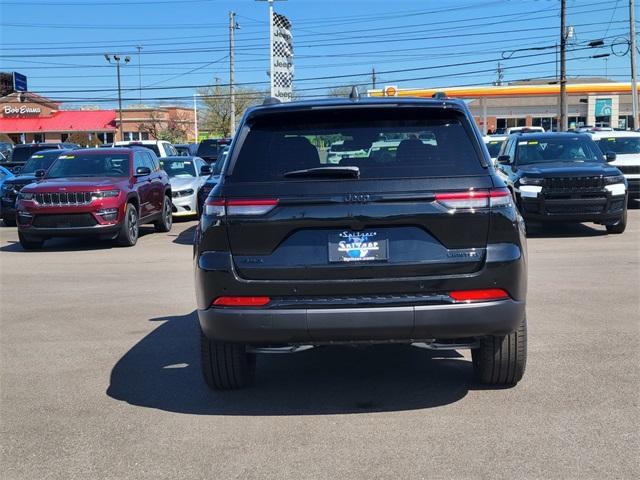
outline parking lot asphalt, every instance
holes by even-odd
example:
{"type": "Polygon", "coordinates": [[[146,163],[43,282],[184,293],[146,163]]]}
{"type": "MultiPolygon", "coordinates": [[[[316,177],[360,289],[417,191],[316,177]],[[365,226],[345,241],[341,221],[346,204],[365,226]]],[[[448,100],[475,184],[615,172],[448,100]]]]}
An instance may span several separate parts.
{"type": "Polygon", "coordinates": [[[208,391],[200,375],[191,250],[194,222],[177,223],[169,234],[155,234],[148,226],[134,248],[113,248],[107,243],[67,239],[48,242],[43,251],[25,252],[19,247],[15,228],[0,228],[1,327],[0,404],[1,479],[84,479],[431,478],[640,478],[640,210],[629,211],[629,227],[623,235],[607,235],[603,227],[586,224],[531,229],[529,241],[529,359],[524,380],[513,389],[487,389],[473,383],[470,356],[465,352],[435,352],[404,346],[317,349],[298,354],[262,356],[258,360],[256,383],[245,391],[218,393],[208,391]]]}

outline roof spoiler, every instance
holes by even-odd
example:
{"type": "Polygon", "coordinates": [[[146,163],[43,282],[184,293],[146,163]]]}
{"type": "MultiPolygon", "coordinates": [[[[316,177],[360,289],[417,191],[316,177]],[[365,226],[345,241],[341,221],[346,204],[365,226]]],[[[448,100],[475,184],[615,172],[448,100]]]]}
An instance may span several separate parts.
{"type": "Polygon", "coordinates": [[[445,92],[439,91],[437,92],[435,92],[432,96],[432,98],[439,100],[443,100],[448,98],[445,92]]]}

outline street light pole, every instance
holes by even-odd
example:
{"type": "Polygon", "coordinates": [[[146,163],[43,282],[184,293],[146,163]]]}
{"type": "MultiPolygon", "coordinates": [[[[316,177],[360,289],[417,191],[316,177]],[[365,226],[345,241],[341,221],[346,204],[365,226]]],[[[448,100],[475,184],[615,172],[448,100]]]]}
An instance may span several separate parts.
{"type": "Polygon", "coordinates": [[[255,0],[258,1],[267,1],[269,6],[269,49],[270,53],[269,57],[270,61],[269,67],[268,74],[270,78],[270,96],[275,98],[275,90],[273,70],[273,46],[272,42],[273,38],[273,23],[274,15],[273,4],[275,0],[255,0]]]}
{"type": "Polygon", "coordinates": [[[197,100],[197,94],[193,93],[193,100],[194,122],[195,143],[198,143],[199,139],[198,122],[197,100]]]}
{"type": "MultiPolygon", "coordinates": [[[[110,56],[109,54],[105,54],[105,58],[110,64],[112,57],[116,65],[117,75],[118,99],[119,125],[119,131],[120,141],[124,140],[123,135],[122,107],[121,82],[120,69],[120,65],[121,57],[117,55],[110,56]]],[[[124,58],[125,64],[129,63],[131,57],[127,56],[124,58]]]]}
{"type": "Polygon", "coordinates": [[[630,31],[630,49],[631,71],[632,108],[633,122],[633,129],[638,129],[640,126],[638,119],[638,87],[637,83],[636,42],[635,19],[635,15],[634,0],[629,0],[629,7],[630,31]]]}
{"type": "Polygon", "coordinates": [[[275,90],[273,70],[273,59],[274,55],[272,42],[273,42],[273,0],[268,0],[269,6],[269,41],[270,61],[270,65],[269,69],[270,75],[270,96],[275,98],[275,90]]]}

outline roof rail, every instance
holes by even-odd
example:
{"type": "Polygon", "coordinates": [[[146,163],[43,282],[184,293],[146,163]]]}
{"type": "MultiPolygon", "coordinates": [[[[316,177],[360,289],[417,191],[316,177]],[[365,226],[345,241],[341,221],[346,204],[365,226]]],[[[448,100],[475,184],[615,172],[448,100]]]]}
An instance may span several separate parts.
{"type": "Polygon", "coordinates": [[[276,104],[280,104],[281,102],[278,98],[269,96],[265,98],[262,104],[264,106],[272,105],[276,104]]]}
{"type": "Polygon", "coordinates": [[[353,85],[350,93],[349,96],[350,99],[356,101],[360,99],[360,94],[358,89],[357,86],[353,85]]]}
{"type": "Polygon", "coordinates": [[[437,92],[435,92],[432,96],[432,98],[440,100],[444,100],[444,99],[448,98],[445,92],[439,91],[437,92]]]}

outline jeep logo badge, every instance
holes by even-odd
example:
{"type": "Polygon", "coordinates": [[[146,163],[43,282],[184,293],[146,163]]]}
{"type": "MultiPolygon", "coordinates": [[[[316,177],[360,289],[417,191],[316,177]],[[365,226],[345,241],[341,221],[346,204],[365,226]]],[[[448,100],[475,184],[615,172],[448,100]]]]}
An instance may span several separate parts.
{"type": "Polygon", "coordinates": [[[370,195],[368,194],[349,194],[344,197],[344,201],[347,203],[366,203],[370,201],[370,195]]]}

